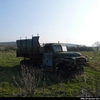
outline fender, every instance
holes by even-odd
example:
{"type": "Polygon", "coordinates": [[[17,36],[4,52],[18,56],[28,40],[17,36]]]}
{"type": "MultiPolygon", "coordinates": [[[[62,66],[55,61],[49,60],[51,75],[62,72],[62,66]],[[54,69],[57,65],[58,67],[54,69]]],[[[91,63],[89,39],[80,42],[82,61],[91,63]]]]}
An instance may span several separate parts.
{"type": "Polygon", "coordinates": [[[74,60],[70,58],[65,59],[67,58],[58,58],[54,60],[54,64],[56,64],[53,66],[57,67],[59,64],[66,64],[64,65],[68,66],[72,67],[74,63],[74,60]]]}

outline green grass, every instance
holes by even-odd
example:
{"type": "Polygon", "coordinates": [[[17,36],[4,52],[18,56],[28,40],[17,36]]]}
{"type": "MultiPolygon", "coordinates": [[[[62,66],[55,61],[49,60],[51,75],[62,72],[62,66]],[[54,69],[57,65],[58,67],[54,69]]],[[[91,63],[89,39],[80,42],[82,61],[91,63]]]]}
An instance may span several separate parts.
{"type": "MultiPolygon", "coordinates": [[[[97,91],[97,86],[96,84],[97,80],[99,84],[100,80],[100,66],[99,62],[100,58],[100,52],[95,53],[93,52],[81,52],[84,56],[88,55],[89,64],[90,64],[89,66],[85,66],[84,68],[85,70],[84,74],[80,75],[76,75],[76,77],[70,78],[67,80],[58,81],[52,74],[46,77],[45,81],[44,81],[41,81],[40,85],[37,90],[35,94],[33,95],[36,97],[45,97],[43,96],[52,97],[75,97],[81,94],[82,90],[85,91],[90,91],[94,93],[94,94],[98,92],[99,94],[100,92],[100,91],[97,91]],[[43,82],[46,84],[44,85],[43,86],[43,82]],[[90,59],[91,58],[93,59],[90,59]]],[[[12,77],[15,76],[17,76],[20,71],[20,68],[19,63],[22,59],[23,58],[18,58],[17,59],[16,54],[14,51],[11,51],[7,52],[0,52],[0,97],[9,97],[14,96],[17,92],[18,94],[19,90],[17,86],[15,84],[12,77]]],[[[100,87],[98,84],[98,89],[100,89],[100,87]]]]}
{"type": "MultiPolygon", "coordinates": [[[[95,71],[86,67],[85,70],[89,70],[90,70],[90,74],[88,74],[88,71],[86,71],[87,73],[87,79],[85,84],[85,80],[84,75],[78,76],[76,77],[78,78],[72,78],[65,82],[62,82],[56,83],[53,85],[47,86],[44,90],[44,95],[43,94],[43,90],[42,88],[38,89],[36,96],[48,96],[61,97],[75,97],[81,93],[81,90],[87,89],[85,90],[93,92],[95,93],[96,91],[96,84],[95,80],[94,73],[96,73],[95,71]],[[92,74],[91,72],[92,70],[92,74]]],[[[98,75],[99,77],[100,75],[100,74],[98,75]]]]}
{"type": "Polygon", "coordinates": [[[13,67],[17,65],[19,65],[19,63],[22,58],[18,58],[16,57],[16,53],[14,51],[10,51],[8,52],[0,52],[0,66],[3,67],[13,67]]]}

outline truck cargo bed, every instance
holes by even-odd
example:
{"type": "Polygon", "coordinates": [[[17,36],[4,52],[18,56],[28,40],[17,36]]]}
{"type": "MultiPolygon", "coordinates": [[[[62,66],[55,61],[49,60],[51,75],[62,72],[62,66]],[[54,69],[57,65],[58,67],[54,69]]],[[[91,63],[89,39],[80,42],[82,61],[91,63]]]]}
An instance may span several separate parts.
{"type": "Polygon", "coordinates": [[[17,45],[17,49],[16,54],[17,57],[25,57],[32,58],[34,56],[42,56],[43,54],[43,52],[42,54],[43,50],[40,46],[38,39],[39,39],[39,36],[34,36],[36,37],[32,37],[32,39],[24,39],[20,40],[22,39],[16,41],[17,45]]]}

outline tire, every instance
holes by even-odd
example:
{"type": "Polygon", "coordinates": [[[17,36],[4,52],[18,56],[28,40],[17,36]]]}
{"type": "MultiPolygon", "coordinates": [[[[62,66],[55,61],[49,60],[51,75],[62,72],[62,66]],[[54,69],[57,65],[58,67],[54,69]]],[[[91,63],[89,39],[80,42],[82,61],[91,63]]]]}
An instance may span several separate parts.
{"type": "Polygon", "coordinates": [[[30,60],[23,60],[20,62],[20,66],[26,66],[27,67],[32,66],[32,64],[30,60]]]}
{"type": "Polygon", "coordinates": [[[66,68],[68,67],[64,65],[60,65],[62,66],[58,66],[57,75],[62,77],[67,78],[70,74],[70,70],[66,68]]]}
{"type": "Polygon", "coordinates": [[[24,60],[20,61],[20,66],[23,66],[24,64],[24,60]]]}
{"type": "Polygon", "coordinates": [[[84,68],[79,68],[81,69],[77,69],[77,73],[76,74],[80,75],[84,73],[84,68]]]}
{"type": "Polygon", "coordinates": [[[84,73],[84,68],[81,68],[80,71],[80,75],[84,73]]]}

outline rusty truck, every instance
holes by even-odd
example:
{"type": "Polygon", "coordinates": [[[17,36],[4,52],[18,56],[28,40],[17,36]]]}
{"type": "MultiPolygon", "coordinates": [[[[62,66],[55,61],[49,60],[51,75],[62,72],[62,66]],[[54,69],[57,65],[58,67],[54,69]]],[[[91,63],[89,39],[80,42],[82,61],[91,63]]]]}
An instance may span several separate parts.
{"type": "Polygon", "coordinates": [[[32,39],[22,39],[16,40],[17,48],[16,55],[17,57],[21,57],[25,58],[20,62],[20,65],[32,66],[33,67],[42,68],[46,70],[50,70],[55,73],[56,71],[59,74],[61,74],[61,72],[63,76],[68,75],[74,73],[75,75],[75,72],[84,72],[84,65],[86,64],[87,60],[85,56],[84,56],[79,52],[71,52],[67,50],[67,47],[65,43],[46,43],[42,45],[39,42],[39,36],[32,36],[32,39]]]}

